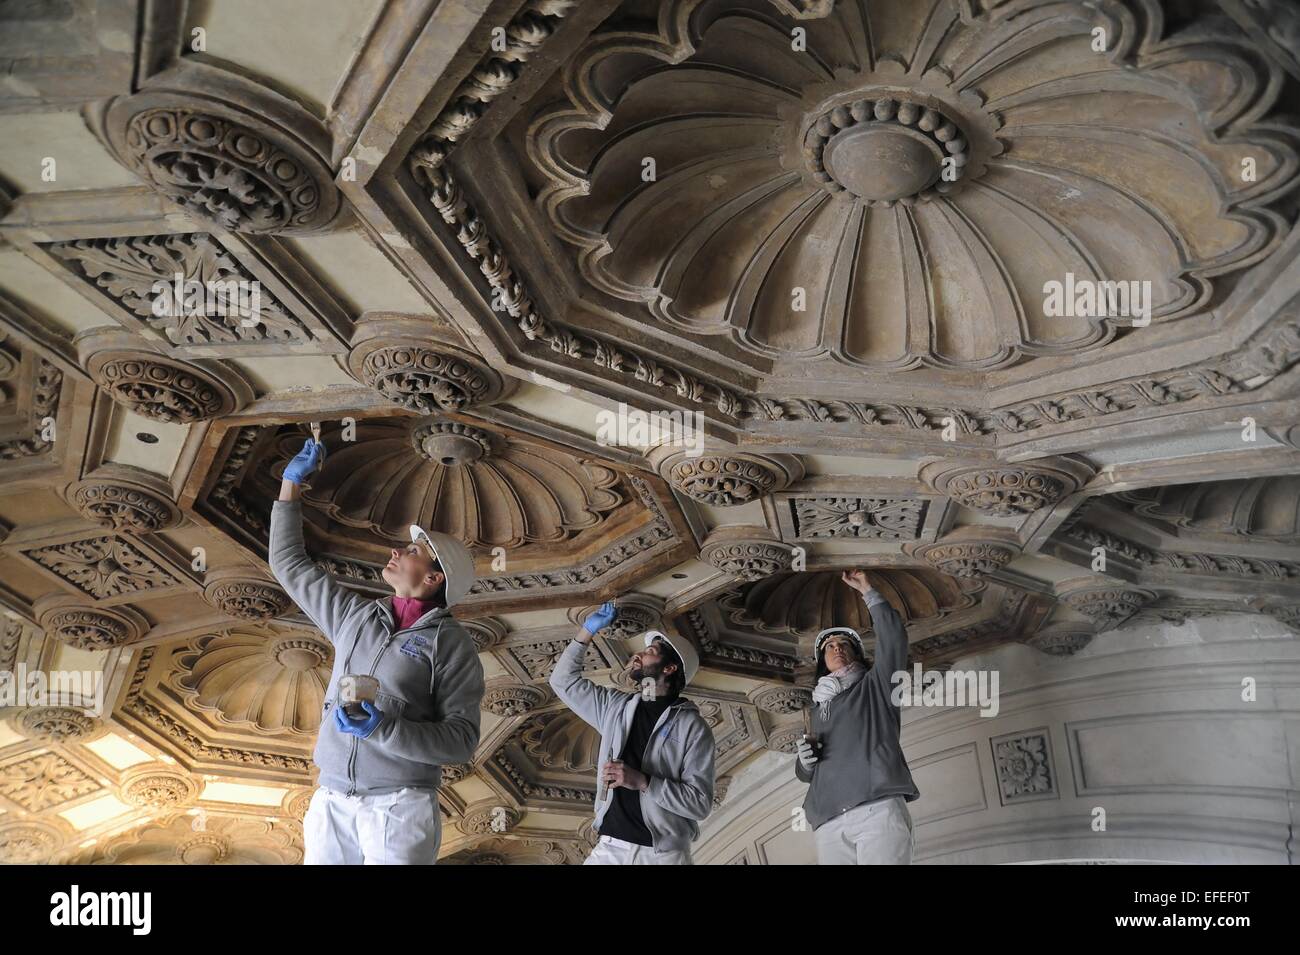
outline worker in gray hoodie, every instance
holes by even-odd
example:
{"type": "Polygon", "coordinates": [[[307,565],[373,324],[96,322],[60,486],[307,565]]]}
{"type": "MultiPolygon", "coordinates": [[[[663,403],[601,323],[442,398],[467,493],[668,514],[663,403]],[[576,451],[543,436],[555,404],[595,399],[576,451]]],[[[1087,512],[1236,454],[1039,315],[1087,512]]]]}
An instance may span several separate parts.
{"type": "Polygon", "coordinates": [[[566,705],[600,733],[595,824],[600,840],[584,864],[692,864],[690,844],[699,834],[698,824],[711,813],[715,782],[714,736],[695,704],[679,695],[698,670],[698,655],[687,641],[653,630],[642,635],[643,648],[630,658],[631,679],[642,688],[637,694],[599,686],[582,676],[583,659],[593,635],[614,621],[614,603],[605,603],[586,618],[574,639],[561,654],[550,677],[550,686],[566,705]]]}
{"type": "Polygon", "coordinates": [[[323,461],[324,447],[311,438],[286,467],[271,519],[269,565],[279,583],[334,647],[334,661],[313,758],[321,773],[304,820],[305,864],[435,864],[441,839],[441,820],[437,793],[443,765],[467,762],[480,740],[480,702],[484,692],[483,670],[470,637],[449,614],[449,608],[466,594],[475,580],[474,562],[467,548],[452,537],[410,526],[411,544],[394,550],[381,574],[395,594],[374,601],[343,587],[315,565],[304,549],[299,486],[323,461]],[[361,699],[355,719],[340,704],[340,680],[358,675],[378,679],[378,691],[373,700],[361,699]]]}
{"type": "Polygon", "coordinates": [[[796,777],[810,784],[803,806],[807,820],[813,827],[819,864],[911,864],[914,847],[913,825],[906,803],[920,798],[900,745],[901,722],[899,707],[892,702],[893,676],[906,668],[908,637],[900,615],[871,584],[862,570],[843,573],[842,581],[859,592],[869,608],[876,637],[876,659],[869,670],[860,634],[844,626],[822,630],[815,642],[818,681],[813,694],[812,733],[797,744],[796,777]]]}

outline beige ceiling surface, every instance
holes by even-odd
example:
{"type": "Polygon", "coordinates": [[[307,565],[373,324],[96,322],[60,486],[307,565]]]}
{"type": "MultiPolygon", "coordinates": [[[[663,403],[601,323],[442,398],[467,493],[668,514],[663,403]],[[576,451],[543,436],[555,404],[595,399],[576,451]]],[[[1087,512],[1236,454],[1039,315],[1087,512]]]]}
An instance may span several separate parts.
{"type": "Polygon", "coordinates": [[[912,661],[939,667],[1012,641],[1067,658],[1110,627],[1201,614],[1270,614],[1300,633],[1300,268],[1295,227],[1300,135],[1284,106],[1300,94],[1299,23],[1282,3],[1039,2],[693,0],[309,3],[192,2],[144,19],[133,0],[0,8],[0,501],[0,670],[86,673],[104,708],[88,717],[85,696],[0,712],[0,861],[298,863],[330,646],[273,582],[266,564],[267,520],[282,468],[317,421],[332,454],[304,498],[308,552],[343,584],[379,596],[384,553],[413,521],[458,535],[474,550],[479,578],[460,611],[488,675],[481,744],[470,763],[445,769],[443,857],[458,863],[580,862],[590,845],[596,738],[548,690],[549,671],[587,609],[614,598],[620,613],[587,652],[588,674],[615,685],[641,631],[669,628],[699,647],[703,669],[691,693],[716,735],[721,804],[732,777],[792,751],[808,703],[814,633],[831,623],[871,628],[836,577],[861,565],[907,618],[912,661]],[[1050,286],[1138,282],[1129,315],[1049,304],[1050,286]],[[226,292],[159,309],[174,278],[258,293],[257,321],[226,292]]]}

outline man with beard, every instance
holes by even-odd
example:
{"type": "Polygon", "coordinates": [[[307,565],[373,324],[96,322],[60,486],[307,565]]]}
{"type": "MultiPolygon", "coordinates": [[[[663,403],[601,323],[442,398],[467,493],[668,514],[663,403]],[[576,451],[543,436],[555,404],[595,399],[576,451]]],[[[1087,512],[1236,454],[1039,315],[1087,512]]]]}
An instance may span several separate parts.
{"type": "Polygon", "coordinates": [[[643,648],[631,657],[631,677],[641,688],[641,693],[628,693],[594,684],[582,676],[583,660],[593,635],[614,622],[614,603],[608,602],[589,615],[554,667],[549,683],[560,699],[601,735],[598,757],[595,828],[601,839],[584,864],[692,864],[690,844],[699,834],[698,824],[711,812],[715,780],[713,733],[695,705],[679,694],[698,670],[698,655],[687,641],[652,630],[642,635],[643,648]]]}

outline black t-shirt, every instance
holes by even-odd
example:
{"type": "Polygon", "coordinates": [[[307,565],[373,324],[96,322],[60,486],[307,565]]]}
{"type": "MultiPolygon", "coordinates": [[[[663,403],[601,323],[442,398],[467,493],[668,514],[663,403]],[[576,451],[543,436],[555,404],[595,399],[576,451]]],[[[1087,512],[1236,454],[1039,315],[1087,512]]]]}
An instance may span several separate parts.
{"type": "MultiPolygon", "coordinates": [[[[652,835],[644,823],[640,806],[640,791],[619,786],[612,790],[612,801],[601,823],[599,834],[643,846],[653,847],[652,835]]],[[[659,718],[678,698],[649,701],[643,698],[637,704],[628,738],[619,757],[625,764],[639,771],[642,769],[641,761],[659,718]]]]}

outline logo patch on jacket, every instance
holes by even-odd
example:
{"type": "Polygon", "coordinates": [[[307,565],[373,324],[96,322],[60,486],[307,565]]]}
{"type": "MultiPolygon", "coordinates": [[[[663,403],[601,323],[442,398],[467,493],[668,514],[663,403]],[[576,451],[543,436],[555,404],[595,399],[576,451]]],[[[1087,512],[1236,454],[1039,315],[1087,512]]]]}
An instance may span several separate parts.
{"type": "Polygon", "coordinates": [[[428,642],[425,638],[418,634],[413,634],[400,646],[400,652],[410,657],[428,663],[424,651],[428,646],[428,642]]]}

